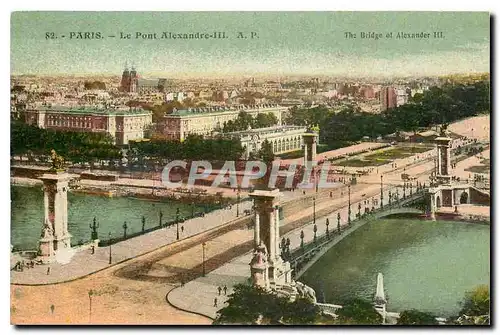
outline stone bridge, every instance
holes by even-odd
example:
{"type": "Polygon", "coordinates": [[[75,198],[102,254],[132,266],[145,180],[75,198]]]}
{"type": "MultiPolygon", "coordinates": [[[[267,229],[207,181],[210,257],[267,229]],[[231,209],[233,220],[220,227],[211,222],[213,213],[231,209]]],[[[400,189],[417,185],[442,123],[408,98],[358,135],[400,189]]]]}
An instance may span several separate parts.
{"type": "Polygon", "coordinates": [[[397,201],[393,201],[390,205],[385,205],[382,209],[379,208],[352,220],[350,224],[341,226],[340,230],[333,230],[318,237],[314,240],[295,249],[282,253],[282,257],[285,261],[289,261],[293,270],[294,278],[298,279],[301,275],[332,247],[349,235],[367,223],[372,222],[387,216],[399,214],[412,214],[421,215],[426,214],[424,210],[409,206],[413,203],[421,199],[425,196],[425,189],[421,189],[411,195],[397,201]]]}

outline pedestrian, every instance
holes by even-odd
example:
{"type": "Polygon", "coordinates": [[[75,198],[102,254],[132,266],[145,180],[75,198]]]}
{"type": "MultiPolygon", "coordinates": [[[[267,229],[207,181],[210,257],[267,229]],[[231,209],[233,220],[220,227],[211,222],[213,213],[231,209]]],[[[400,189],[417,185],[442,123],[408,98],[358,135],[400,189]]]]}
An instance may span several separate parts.
{"type": "Polygon", "coordinates": [[[218,302],[216,297],[215,299],[214,297],[214,307],[217,307],[217,302],[218,302]]]}
{"type": "Polygon", "coordinates": [[[52,315],[54,313],[55,307],[52,303],[51,305],[50,308],[52,315]]]}
{"type": "Polygon", "coordinates": [[[50,265],[47,269],[47,275],[51,274],[50,273],[50,265]]]}
{"type": "Polygon", "coordinates": [[[216,289],[218,290],[218,294],[221,295],[222,288],[220,286],[216,289]]]}
{"type": "Polygon", "coordinates": [[[223,289],[224,291],[224,295],[227,295],[227,287],[225,284],[223,289]]]}
{"type": "Polygon", "coordinates": [[[181,231],[183,234],[184,228],[184,226],[181,226],[181,231]]]}

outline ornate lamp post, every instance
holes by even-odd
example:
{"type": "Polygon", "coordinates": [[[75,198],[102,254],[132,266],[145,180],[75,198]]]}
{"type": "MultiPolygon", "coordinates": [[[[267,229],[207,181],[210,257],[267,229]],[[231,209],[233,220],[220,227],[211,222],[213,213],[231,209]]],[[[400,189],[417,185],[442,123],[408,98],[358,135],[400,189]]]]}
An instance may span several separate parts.
{"type": "Polygon", "coordinates": [[[403,187],[403,199],[407,198],[406,197],[406,182],[404,182],[403,187]]]}
{"type": "Polygon", "coordinates": [[[314,224],[313,229],[314,234],[313,239],[315,244],[316,242],[316,236],[317,230],[317,226],[318,225],[314,224]]]}
{"type": "Polygon", "coordinates": [[[329,220],[327,217],[326,222],[326,234],[328,238],[329,235],[329,220]]]}
{"type": "Polygon", "coordinates": [[[305,234],[304,236],[304,231],[302,230],[300,235],[301,241],[301,247],[303,250],[304,246],[304,240],[305,234]]]}
{"type": "Polygon", "coordinates": [[[126,221],[125,221],[122,227],[124,230],[124,237],[126,240],[127,234],[127,229],[128,227],[126,221]]]}
{"type": "Polygon", "coordinates": [[[361,218],[361,203],[362,202],[358,203],[358,218],[361,218]]]}
{"type": "Polygon", "coordinates": [[[389,207],[391,205],[392,195],[391,191],[389,190],[388,197],[388,201],[389,207]]]}
{"type": "Polygon", "coordinates": [[[352,224],[351,223],[351,204],[350,189],[350,185],[348,185],[348,225],[352,224]]]}
{"type": "Polygon", "coordinates": [[[109,264],[112,264],[112,243],[111,232],[108,233],[109,239],[109,264]]]}
{"type": "Polygon", "coordinates": [[[94,217],[93,222],[93,224],[88,226],[92,229],[91,234],[91,240],[93,241],[98,239],[98,231],[99,225],[96,221],[96,217],[94,217]]]}
{"type": "Polygon", "coordinates": [[[339,234],[341,233],[341,229],[340,222],[341,218],[340,211],[337,215],[337,229],[339,234]]]}
{"type": "Polygon", "coordinates": [[[145,230],[145,226],[146,222],[145,216],[142,216],[142,221],[141,219],[142,223],[142,232],[146,231],[145,230]]]}
{"type": "Polygon", "coordinates": [[[316,199],[317,198],[313,197],[313,223],[317,222],[316,221],[316,211],[315,206],[316,208],[315,202],[316,204],[316,199]]]}
{"type": "Polygon", "coordinates": [[[380,205],[381,210],[383,207],[383,175],[381,175],[381,181],[380,185],[381,189],[380,202],[381,202],[380,205]]]}
{"type": "Polygon", "coordinates": [[[238,186],[237,195],[236,212],[236,216],[239,217],[239,211],[240,195],[241,191],[240,186],[238,186]]]}
{"type": "Polygon", "coordinates": [[[176,239],[178,240],[180,239],[179,232],[179,228],[180,214],[180,210],[178,207],[176,210],[176,219],[175,219],[177,231],[176,232],[176,239]]]}

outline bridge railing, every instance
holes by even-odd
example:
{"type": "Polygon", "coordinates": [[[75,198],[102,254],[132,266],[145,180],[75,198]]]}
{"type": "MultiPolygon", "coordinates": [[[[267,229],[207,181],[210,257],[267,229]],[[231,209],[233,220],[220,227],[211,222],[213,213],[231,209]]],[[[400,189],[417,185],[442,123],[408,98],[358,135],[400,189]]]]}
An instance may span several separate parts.
{"type": "Polygon", "coordinates": [[[294,261],[303,258],[307,259],[309,255],[313,253],[327,244],[334,238],[343,234],[343,232],[351,228],[352,225],[358,221],[364,219],[369,219],[376,214],[398,208],[405,204],[412,202],[421,197],[424,192],[425,188],[420,188],[411,194],[393,201],[382,208],[372,208],[370,211],[360,215],[356,213],[356,217],[352,219],[350,224],[340,226],[333,229],[330,229],[321,235],[317,236],[310,241],[305,243],[301,243],[299,247],[289,250],[285,248],[282,248],[281,253],[282,258],[286,261],[294,261]]]}

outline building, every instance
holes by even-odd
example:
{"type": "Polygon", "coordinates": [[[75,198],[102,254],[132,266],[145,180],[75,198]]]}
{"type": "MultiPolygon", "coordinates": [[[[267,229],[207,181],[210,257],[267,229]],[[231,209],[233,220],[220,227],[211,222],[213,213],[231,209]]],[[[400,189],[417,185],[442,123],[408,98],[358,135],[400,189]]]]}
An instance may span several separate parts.
{"type": "Polygon", "coordinates": [[[43,128],[64,131],[98,132],[110,134],[114,140],[115,144],[120,145],[128,144],[129,141],[143,138],[145,129],[152,123],[152,112],[138,108],[134,109],[101,108],[89,106],[78,107],[56,106],[45,106],[29,107],[29,105],[23,113],[25,122],[43,128]]]}
{"type": "Polygon", "coordinates": [[[120,87],[120,91],[130,93],[134,93],[137,91],[137,87],[138,77],[136,70],[132,67],[133,68],[129,71],[128,67],[126,66],[122,74],[121,82],[120,87]]]}
{"type": "Polygon", "coordinates": [[[383,111],[397,107],[397,97],[396,90],[392,87],[383,87],[380,92],[381,110],[382,111],[383,111]]]}
{"type": "Polygon", "coordinates": [[[240,112],[244,111],[254,117],[261,113],[273,113],[278,120],[278,125],[281,125],[282,113],[288,110],[286,107],[275,105],[259,105],[257,106],[237,106],[236,108],[222,107],[200,108],[192,108],[185,110],[177,110],[165,116],[160,126],[163,134],[167,139],[183,141],[189,134],[196,134],[206,136],[212,135],[213,132],[222,128],[225,122],[236,119],[240,112]]]}
{"type": "Polygon", "coordinates": [[[261,149],[262,143],[266,140],[272,144],[273,152],[276,155],[294,151],[301,150],[303,143],[303,134],[307,132],[307,127],[303,126],[278,126],[256,129],[226,133],[223,134],[224,137],[239,140],[245,149],[244,158],[248,158],[251,153],[255,153],[261,149]]]}
{"type": "Polygon", "coordinates": [[[398,89],[396,92],[397,98],[396,97],[396,102],[398,107],[407,103],[408,101],[408,94],[406,90],[402,89],[398,89]]]}
{"type": "Polygon", "coordinates": [[[126,66],[123,72],[120,85],[120,91],[129,93],[150,94],[148,93],[163,92],[167,86],[166,79],[162,78],[158,79],[147,79],[139,78],[137,71],[133,66],[130,72],[126,66]]]}

